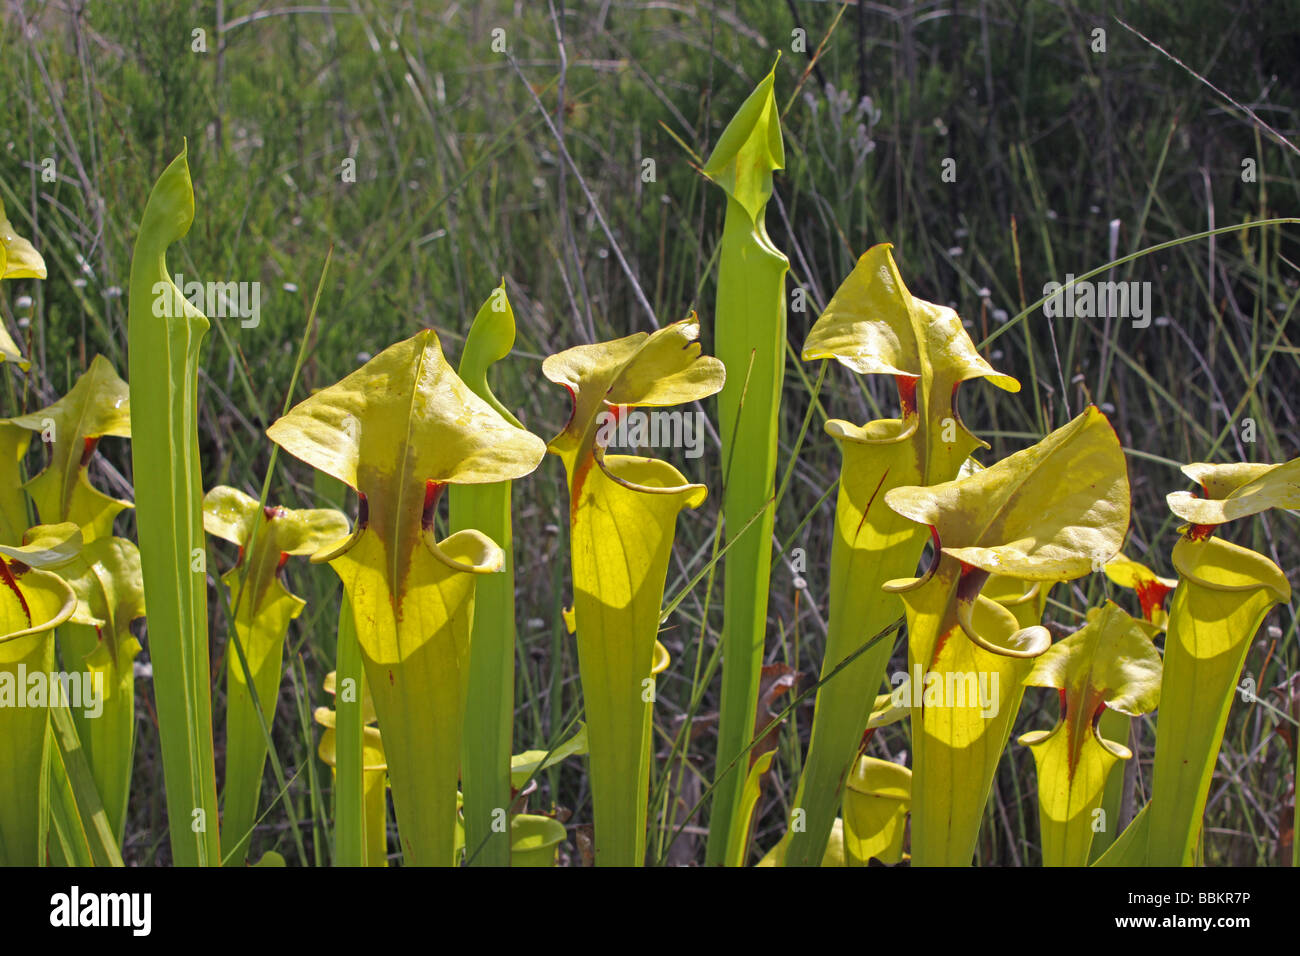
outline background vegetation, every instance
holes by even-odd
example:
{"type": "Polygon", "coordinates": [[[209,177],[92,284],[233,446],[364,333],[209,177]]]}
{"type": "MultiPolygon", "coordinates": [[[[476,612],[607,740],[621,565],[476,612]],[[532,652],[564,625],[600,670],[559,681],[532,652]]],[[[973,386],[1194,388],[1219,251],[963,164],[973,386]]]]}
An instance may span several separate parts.
{"type": "MultiPolygon", "coordinates": [[[[187,136],[198,209],[194,228],[170,260],[189,279],[262,282],[261,325],[216,321],[205,354],[201,408],[205,487],[227,482],[256,495],[272,448],[262,432],[279,411],[327,247],[336,248],[311,353],[295,399],[340,377],[395,340],[432,326],[454,360],[476,309],[503,275],[521,328],[515,357],[497,370],[496,394],[545,439],[563,427],[568,397],[540,377],[540,358],[573,344],[619,336],[700,311],[707,352],[724,197],[696,171],[727,119],[776,58],[788,156],[767,225],[808,305],[791,309],[781,472],[785,472],[819,369],[794,358],[825,301],[869,244],[889,240],[914,294],[957,307],[977,341],[1001,332],[985,355],[1026,385],[1021,397],[996,404],[979,384],[963,389],[963,417],[992,447],[986,463],[1024,446],[1095,401],[1110,415],[1128,452],[1135,507],[1127,553],[1167,575],[1175,525],[1163,495],[1186,484],[1176,465],[1199,460],[1287,461],[1300,449],[1300,365],[1296,230],[1259,229],[1186,244],[1116,267],[1112,278],[1152,282],[1154,323],[1031,316],[1007,327],[1044,286],[1158,242],[1233,223],[1300,214],[1300,154],[1264,128],[1292,138],[1300,125],[1296,2],[1100,2],[984,0],[839,4],[812,0],[513,2],[331,1],[305,6],[234,1],[14,2],[0,7],[0,192],[16,228],[44,253],[50,280],[14,283],[2,317],[35,361],[31,377],[11,375],[0,414],[18,414],[54,401],[99,352],[126,376],[126,288],[133,237],[151,184],[187,136]],[[492,51],[493,29],[504,29],[509,55],[492,51]],[[794,28],[806,30],[806,53],[791,50],[794,28]],[[41,181],[44,158],[54,158],[57,182],[41,181]],[[1095,27],[1106,30],[1106,53],[1092,51],[1095,27]],[[956,159],[956,182],[942,180],[943,159],[956,159]],[[205,30],[207,52],[192,52],[195,29],[205,30]],[[355,159],[356,182],[341,179],[346,158],[355,159]],[[1187,65],[1160,54],[1121,19],[1187,65]]],[[[1267,706],[1235,703],[1207,812],[1206,862],[1274,865],[1290,858],[1294,727],[1277,713],[1300,716],[1295,602],[1269,616],[1244,666],[1267,706]]],[[[778,511],[767,658],[812,679],[820,665],[837,453],[819,427],[826,416],[862,421],[891,411],[892,386],[830,368],[778,511]]],[[[567,512],[561,463],[551,458],[515,490],[519,628],[515,751],[552,743],[580,706],[574,643],[565,633],[567,512]]],[[[666,757],[689,710],[695,715],[689,748],[653,769],[651,855],[674,864],[702,860],[701,817],[685,819],[711,780],[720,582],[707,578],[687,594],[661,636],[675,662],[659,682],[655,746],[666,757]]],[[[297,813],[275,804],[254,839],[251,857],[275,848],[293,863],[328,863],[326,803],[313,800],[305,765],[316,753],[310,714],[332,663],[338,583],[329,569],[295,562],[288,572],[310,604],[294,627],[275,735],[297,813]]],[[[1014,743],[1004,757],[978,851],[981,863],[1038,862],[1032,757],[1014,743]]],[[[137,681],[139,741],[125,858],[141,865],[168,861],[161,767],[147,672],[137,681]]],[[[701,459],[674,462],[712,490],[704,509],[684,516],[666,593],[676,595],[710,558],[722,488],[716,445],[701,459]]],[[[783,829],[811,716],[811,696],[781,728],[781,752],[759,808],[755,847],[766,850],[783,829]]],[[[530,806],[569,812],[565,856],[578,863],[591,805],[581,760],[547,771],[530,806]]],[[[1244,541],[1292,571],[1300,564],[1294,514],[1243,522],[1244,541]]],[[[1099,574],[1054,592],[1047,617],[1072,628],[1107,585],[1099,574]]],[[[282,456],[270,498],[297,507],[333,494],[282,456]]],[[[102,443],[95,483],[122,494],[132,483],[125,442],[102,443]]],[[[210,562],[215,663],[226,650],[217,576],[235,557],[218,542],[210,562]]],[[[1127,786],[1149,792],[1151,717],[1141,719],[1127,786]]],[[[1016,728],[1050,726],[1054,695],[1030,690],[1016,728]]],[[[876,734],[868,752],[893,759],[908,747],[905,723],[876,734]]]]}

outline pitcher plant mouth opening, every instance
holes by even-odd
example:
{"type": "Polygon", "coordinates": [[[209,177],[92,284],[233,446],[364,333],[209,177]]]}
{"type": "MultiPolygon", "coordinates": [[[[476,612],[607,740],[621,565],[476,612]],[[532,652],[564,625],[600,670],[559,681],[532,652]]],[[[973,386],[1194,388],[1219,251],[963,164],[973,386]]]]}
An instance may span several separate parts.
{"type": "MultiPolygon", "coordinates": [[[[1028,659],[1039,657],[1051,644],[1051,634],[1045,627],[1038,625],[1018,629],[1004,639],[1004,643],[989,641],[978,633],[972,619],[972,611],[977,600],[987,600],[979,593],[991,574],[986,570],[962,564],[956,592],[957,621],[963,633],[978,646],[991,653],[1013,658],[1028,659]]],[[[1026,599],[1022,597],[1018,601],[1023,604],[1026,599]]]]}

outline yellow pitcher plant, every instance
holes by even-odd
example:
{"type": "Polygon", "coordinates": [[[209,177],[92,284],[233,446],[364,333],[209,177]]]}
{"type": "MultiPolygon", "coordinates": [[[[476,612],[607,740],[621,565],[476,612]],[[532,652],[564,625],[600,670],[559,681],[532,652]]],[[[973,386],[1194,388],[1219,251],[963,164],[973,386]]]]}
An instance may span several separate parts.
{"type": "Polygon", "coordinates": [[[51,678],[55,671],[53,630],[78,612],[78,600],[72,588],[62,577],[40,567],[65,564],[81,547],[80,533],[73,524],[35,527],[24,545],[0,545],[0,766],[5,769],[0,775],[0,865],[35,866],[44,862],[45,848],[40,844],[43,767],[50,706],[51,678]]]}
{"type": "Polygon", "coordinates": [[[913,759],[912,856],[914,865],[969,865],[998,760],[1006,745],[1032,661],[1051,646],[1050,632],[1036,623],[1024,628],[1009,609],[980,593],[991,575],[1043,583],[1076,579],[1103,565],[1121,546],[1129,520],[1129,486],[1122,449],[1104,414],[1091,407],[1034,445],[969,476],[931,486],[895,488],[886,494],[886,503],[898,513],[931,529],[936,550],[933,563],[923,577],[889,582],[885,588],[901,595],[907,613],[913,759]]]}
{"type": "Polygon", "coordinates": [[[1039,656],[1024,683],[1028,686],[1058,689],[1061,705],[1057,721],[1051,729],[1024,733],[1018,741],[1031,748],[1037,769],[1039,812],[1044,866],[1087,866],[1098,822],[1104,830],[1113,822],[1098,816],[1108,779],[1119,763],[1133,756],[1126,746],[1103,737],[1099,725],[1103,714],[1111,711],[1131,717],[1151,712],[1159,702],[1161,659],[1150,637],[1155,628],[1130,616],[1112,602],[1089,611],[1086,625],[1039,656]]]}
{"type": "Polygon", "coordinates": [[[49,524],[71,521],[81,527],[85,542],[111,535],[115,517],[124,509],[132,507],[129,501],[113,498],[90,485],[87,474],[87,467],[102,437],[131,437],[129,386],[117,374],[111,363],[101,355],[97,355],[69,392],[52,405],[10,420],[15,425],[39,434],[51,452],[47,466],[24,486],[35,504],[41,522],[49,524]]]}
{"type": "Polygon", "coordinates": [[[130,438],[129,388],[106,358],[98,354],[70,390],[54,404],[11,420],[13,425],[38,434],[49,451],[47,467],[24,485],[43,523],[71,522],[80,528],[85,547],[75,568],[63,571],[81,600],[105,625],[101,627],[69,620],[57,632],[58,646],[66,668],[87,667],[104,682],[103,711],[92,720],[74,707],[71,715],[113,829],[120,842],[123,831],[134,755],[135,721],[134,659],[141,647],[128,627],[145,612],[139,554],[134,542],[113,535],[114,519],[132,503],[106,495],[88,481],[88,466],[103,437],[130,438]]]}
{"type": "Polygon", "coordinates": [[[1158,866],[1191,865],[1200,838],[1203,813],[1228,714],[1252,637],[1273,605],[1290,601],[1291,589],[1284,572],[1266,556],[1216,536],[1219,525],[1273,508],[1300,508],[1300,458],[1281,465],[1189,463],[1182,471],[1201,486],[1203,497],[1174,491],[1166,498],[1173,513],[1188,522],[1171,555],[1180,580],[1170,603],[1150,804],[1145,819],[1147,834],[1145,859],[1136,861],[1158,866]]]}
{"type": "Polygon", "coordinates": [[[348,519],[333,509],[290,509],[278,506],[260,506],[258,500],[230,486],[217,486],[204,495],[204,522],[207,533],[240,546],[238,563],[221,577],[229,590],[234,632],[239,638],[239,649],[232,640],[226,650],[226,752],[221,827],[228,865],[243,866],[257,813],[258,797],[267,754],[266,738],[249,690],[249,674],[268,730],[273,723],[283,667],[283,648],[290,621],[299,616],[306,602],[287,589],[279,573],[290,555],[309,555],[347,535],[348,519]]]}
{"type": "Polygon", "coordinates": [[[491,483],[518,478],[535,470],[546,450],[542,440],[509,422],[462,382],[445,359],[436,334],[429,329],[389,347],[341,381],[310,396],[270,426],[266,434],[289,453],[356,490],[359,500],[356,526],[351,536],[313,555],[312,561],[331,563],[348,596],[386,751],[402,850],[407,865],[451,865],[455,862],[457,798],[475,580],[504,567],[501,547],[476,530],[462,530],[438,542],[434,531],[438,500],[446,485],[491,483]]]}
{"type": "Polygon", "coordinates": [[[721,389],[725,374],[721,361],[700,355],[698,319],[693,315],[650,334],[640,333],[606,343],[578,346],[545,359],[544,376],[568,390],[573,408],[567,425],[547,448],[563,460],[568,477],[571,554],[579,664],[587,722],[597,865],[640,866],[644,861],[654,679],[651,672],[668,562],[678,513],[697,506],[705,499],[706,487],[689,482],[675,467],[659,459],[630,455],[606,455],[604,446],[613,425],[621,416],[643,414],[638,409],[677,405],[706,398],[721,389]]]}

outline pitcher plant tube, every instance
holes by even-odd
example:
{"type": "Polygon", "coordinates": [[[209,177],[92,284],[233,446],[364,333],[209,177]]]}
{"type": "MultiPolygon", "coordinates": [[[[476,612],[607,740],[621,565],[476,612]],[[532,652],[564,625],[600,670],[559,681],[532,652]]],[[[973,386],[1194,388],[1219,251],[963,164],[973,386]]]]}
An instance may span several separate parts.
{"type": "Polygon", "coordinates": [[[142,648],[130,626],[146,614],[140,556],[135,543],[120,537],[96,537],[66,564],[56,570],[71,585],[88,617],[70,619],[57,630],[64,668],[81,670],[101,687],[96,712],[72,707],[71,717],[118,846],[124,836],[135,750],[135,658],[142,648]]]}
{"type": "Polygon", "coordinates": [[[774,520],[773,496],[779,432],[779,410],[786,357],[786,256],[773,245],[765,226],[766,207],[773,190],[773,171],[784,168],[784,150],[774,89],[775,64],[726,126],[702,172],[727,194],[717,279],[715,343],[727,379],[718,398],[718,421],[723,457],[723,519],[730,546],[725,558],[722,689],[717,758],[706,860],[711,865],[724,864],[746,777],[740,755],[749,742],[765,645],[774,520]]]}
{"type": "MultiPolygon", "coordinates": [[[[514,700],[515,586],[511,508],[512,484],[506,481],[489,484],[454,486],[449,491],[449,524],[452,531],[478,529],[503,548],[503,573],[486,576],[478,582],[472,633],[467,708],[464,727],[462,779],[466,844],[471,850],[470,865],[503,866],[511,861],[511,837],[493,827],[494,811],[510,806],[510,765],[514,700]]],[[[513,414],[495,398],[486,378],[490,367],[508,356],[515,340],[515,320],[503,282],[477,312],[465,342],[458,373],[470,390],[497,411],[510,424],[523,427],[513,414]]]]}
{"type": "Polygon", "coordinates": [[[30,432],[6,420],[0,420],[0,544],[19,545],[24,532],[32,523],[29,519],[27,498],[23,490],[22,465],[30,444],[30,432]]]}
{"type": "Polygon", "coordinates": [[[173,860],[179,865],[219,865],[221,860],[211,706],[207,616],[206,555],[201,506],[202,490],[198,440],[198,364],[209,321],[172,282],[166,261],[166,250],[188,232],[195,215],[194,195],[184,149],[159,177],[146,205],[132,256],[128,308],[129,395],[131,433],[149,437],[132,443],[138,541],[149,620],[149,641],[173,860]]]}

